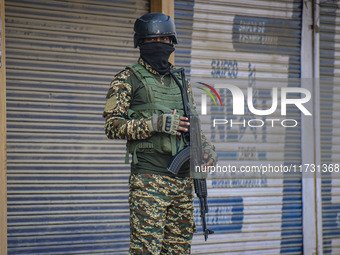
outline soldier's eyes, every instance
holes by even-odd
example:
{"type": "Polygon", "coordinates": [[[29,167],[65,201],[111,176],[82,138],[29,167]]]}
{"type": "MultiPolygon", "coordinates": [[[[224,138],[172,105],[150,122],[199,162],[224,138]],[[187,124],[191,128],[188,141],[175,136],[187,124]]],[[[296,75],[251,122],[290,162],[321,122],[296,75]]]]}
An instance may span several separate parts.
{"type": "Polygon", "coordinates": [[[170,37],[157,37],[155,38],[148,38],[143,41],[146,42],[154,42],[159,41],[166,42],[170,42],[170,37]]]}

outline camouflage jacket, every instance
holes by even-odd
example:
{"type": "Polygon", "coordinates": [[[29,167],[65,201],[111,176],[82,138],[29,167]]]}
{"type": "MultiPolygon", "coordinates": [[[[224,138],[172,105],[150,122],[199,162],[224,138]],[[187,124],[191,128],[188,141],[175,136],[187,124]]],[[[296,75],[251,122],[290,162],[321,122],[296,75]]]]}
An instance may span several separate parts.
{"type": "MultiPolygon", "coordinates": [[[[112,81],[107,94],[107,103],[103,115],[106,119],[105,130],[107,137],[111,139],[116,139],[139,140],[150,138],[154,133],[150,129],[147,122],[148,119],[129,119],[128,112],[131,104],[145,100],[145,99],[139,97],[139,93],[137,93],[143,86],[134,73],[129,68],[117,73],[112,81]]],[[[165,175],[172,175],[166,169],[167,164],[159,164],[159,162],[154,159],[162,159],[162,160],[170,163],[171,155],[138,155],[143,158],[141,159],[142,165],[131,165],[131,171],[134,172],[155,173],[165,175]]],[[[163,85],[168,83],[171,78],[170,75],[161,76],[158,72],[154,70],[140,58],[137,62],[145,67],[150,72],[156,76],[157,78],[163,85]]],[[[202,142],[205,149],[211,149],[212,147],[203,134],[202,135],[202,142]]],[[[188,171],[183,171],[182,176],[188,176],[188,171]]],[[[191,90],[189,84],[189,95],[192,96],[191,90]]]]}

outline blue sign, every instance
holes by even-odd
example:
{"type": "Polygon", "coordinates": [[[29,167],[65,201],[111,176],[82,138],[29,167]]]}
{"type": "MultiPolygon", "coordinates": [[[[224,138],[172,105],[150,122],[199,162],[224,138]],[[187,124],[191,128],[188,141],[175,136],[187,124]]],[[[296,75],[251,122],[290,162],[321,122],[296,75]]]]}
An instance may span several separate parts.
{"type": "MultiPolygon", "coordinates": [[[[244,210],[243,199],[242,197],[234,197],[230,198],[214,198],[208,199],[209,211],[206,217],[207,227],[212,230],[216,233],[232,233],[239,232],[242,230],[244,210]]],[[[194,211],[195,221],[198,233],[202,233],[202,227],[199,208],[199,204],[198,200],[195,200],[195,207],[194,211]]]]}

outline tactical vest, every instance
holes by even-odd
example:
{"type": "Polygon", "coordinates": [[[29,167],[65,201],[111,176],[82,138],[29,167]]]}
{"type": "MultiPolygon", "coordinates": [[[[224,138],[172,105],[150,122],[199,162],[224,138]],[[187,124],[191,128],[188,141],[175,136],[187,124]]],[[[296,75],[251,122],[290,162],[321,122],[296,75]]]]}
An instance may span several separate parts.
{"type": "MultiPolygon", "coordinates": [[[[164,85],[155,78],[153,74],[148,71],[140,64],[134,64],[126,68],[131,69],[138,79],[143,85],[146,92],[147,102],[146,104],[137,104],[132,102],[128,111],[128,117],[131,119],[150,118],[153,114],[173,113],[174,109],[177,109],[177,113],[182,117],[184,113],[181,92],[173,78],[170,79],[171,81],[169,85],[164,85]]],[[[178,136],[161,133],[156,133],[149,138],[142,140],[128,140],[127,145],[126,164],[128,161],[129,152],[133,154],[132,161],[136,165],[138,162],[136,153],[139,152],[151,153],[155,151],[161,153],[171,154],[173,156],[178,152],[184,148],[184,141],[182,136],[178,136]]],[[[177,78],[182,82],[180,75],[178,73],[177,78]]]]}

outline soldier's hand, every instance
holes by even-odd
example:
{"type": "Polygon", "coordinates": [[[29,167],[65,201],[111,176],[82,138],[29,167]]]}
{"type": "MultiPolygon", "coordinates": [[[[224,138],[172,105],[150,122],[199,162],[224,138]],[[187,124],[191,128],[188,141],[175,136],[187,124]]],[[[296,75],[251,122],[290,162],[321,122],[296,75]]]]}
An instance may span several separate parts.
{"type": "MultiPolygon", "coordinates": [[[[188,118],[183,116],[180,116],[180,121],[179,126],[177,130],[177,135],[181,135],[181,132],[180,131],[184,132],[188,132],[189,130],[190,123],[188,118]]],[[[176,108],[173,113],[174,114],[178,113],[177,112],[176,108]]]]}
{"type": "Polygon", "coordinates": [[[211,149],[211,147],[205,149],[203,159],[204,157],[205,165],[204,163],[201,167],[215,166],[218,160],[217,153],[216,154],[215,149],[214,145],[211,149]]]}
{"type": "Polygon", "coordinates": [[[202,168],[210,166],[213,166],[214,164],[214,159],[209,157],[209,154],[205,152],[204,155],[204,160],[206,163],[201,166],[202,168]]]}
{"type": "Polygon", "coordinates": [[[166,133],[173,135],[181,135],[180,131],[186,132],[188,131],[188,127],[190,124],[187,117],[176,115],[177,111],[176,108],[172,114],[163,114],[159,115],[155,114],[153,115],[151,120],[152,124],[150,129],[152,129],[151,131],[166,133]]]}

